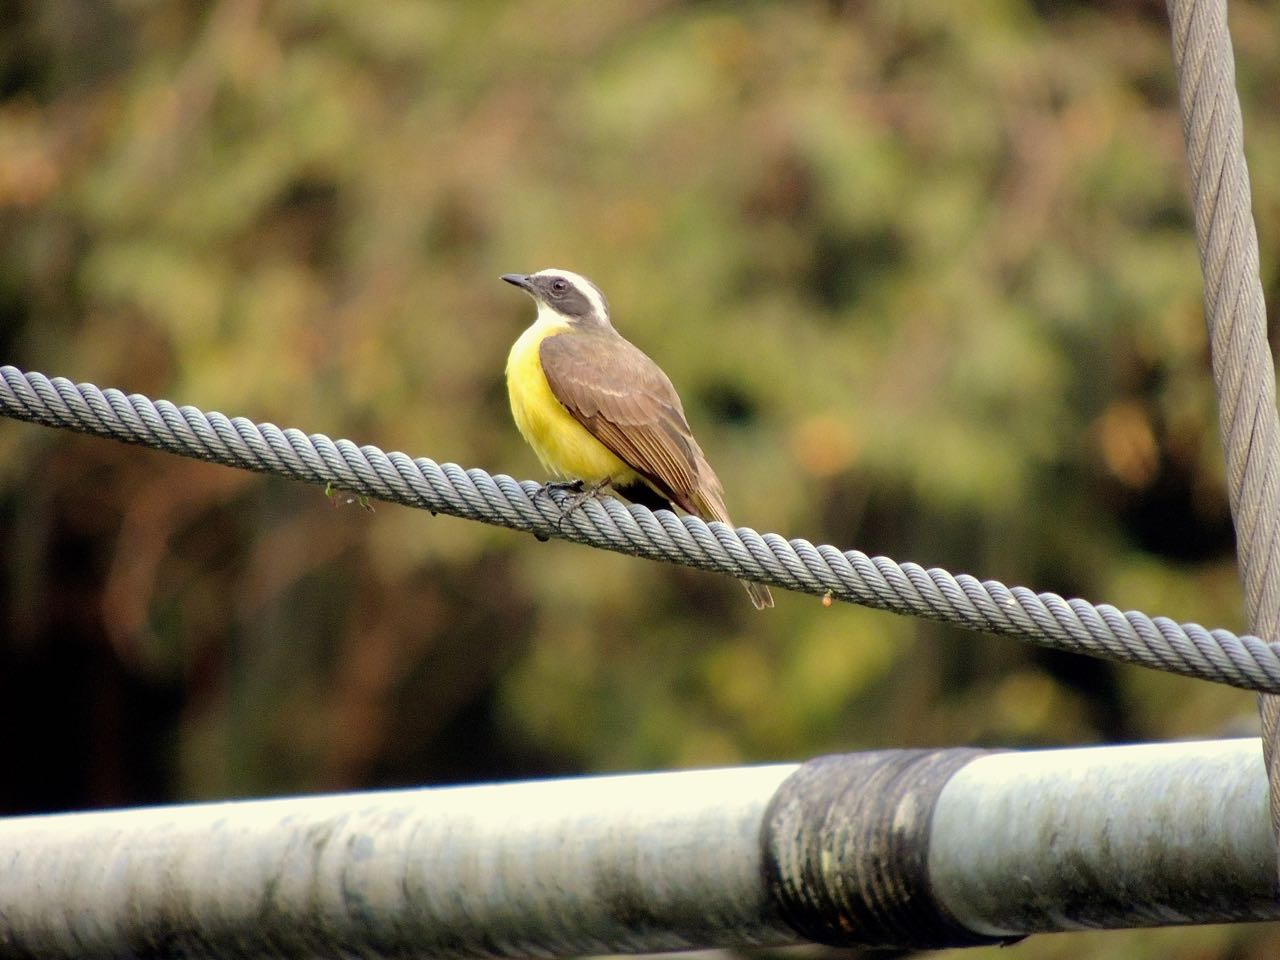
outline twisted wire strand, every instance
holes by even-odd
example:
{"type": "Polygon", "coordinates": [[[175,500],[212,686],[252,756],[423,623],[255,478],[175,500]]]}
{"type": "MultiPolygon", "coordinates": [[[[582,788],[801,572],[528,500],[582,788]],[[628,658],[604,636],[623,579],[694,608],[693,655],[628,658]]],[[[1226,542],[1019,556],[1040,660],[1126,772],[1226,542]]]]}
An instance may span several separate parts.
{"type": "Polygon", "coordinates": [[[1051,648],[1097,656],[1259,691],[1280,691],[1280,649],[1252,637],[1072,599],[904,562],[780,536],[621,503],[612,498],[589,499],[571,513],[564,510],[567,495],[532,482],[461,467],[314,434],[146,398],[0,366],[0,415],[138,444],[184,456],[318,484],[333,484],[348,492],[528,532],[543,540],[554,537],[618,552],[717,572],[802,592],[1017,638],[1051,648]]]}
{"type": "MultiPolygon", "coordinates": [[[[1264,298],[1259,273],[1259,254],[1247,165],[1243,150],[1243,128],[1225,0],[1167,0],[1184,136],[1187,148],[1197,238],[1204,281],[1204,298],[1230,503],[1236,531],[1237,551],[1249,627],[1262,637],[1275,638],[1280,627],[1280,543],[1280,421],[1276,408],[1274,364],[1267,336],[1264,298]]],[[[1280,698],[1265,695],[1258,700],[1263,726],[1262,742],[1270,786],[1270,810],[1273,830],[1280,834],[1280,698]]]]}

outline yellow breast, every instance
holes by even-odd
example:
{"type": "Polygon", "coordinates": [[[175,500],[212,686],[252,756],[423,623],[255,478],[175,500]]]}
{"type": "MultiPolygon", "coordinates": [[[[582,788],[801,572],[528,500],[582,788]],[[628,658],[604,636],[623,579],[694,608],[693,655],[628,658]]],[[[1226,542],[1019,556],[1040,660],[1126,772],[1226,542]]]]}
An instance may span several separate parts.
{"type": "Polygon", "coordinates": [[[540,343],[548,336],[561,335],[570,329],[566,322],[541,317],[517,339],[510,352],[506,368],[507,385],[513,417],[520,432],[548,471],[560,477],[594,483],[606,480],[618,484],[633,483],[638,477],[629,467],[593,436],[565,409],[552,392],[543,373],[539,356],[540,343]]]}

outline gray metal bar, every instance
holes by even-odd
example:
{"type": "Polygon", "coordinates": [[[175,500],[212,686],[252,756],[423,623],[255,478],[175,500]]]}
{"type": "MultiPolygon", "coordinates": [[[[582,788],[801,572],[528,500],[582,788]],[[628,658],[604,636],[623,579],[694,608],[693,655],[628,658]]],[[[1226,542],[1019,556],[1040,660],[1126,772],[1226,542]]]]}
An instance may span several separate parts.
{"type": "Polygon", "coordinates": [[[956,773],[941,792],[935,807],[928,870],[936,897],[970,930],[994,936],[1088,928],[1115,928],[1280,919],[1280,895],[1268,815],[1268,786],[1259,739],[1243,739],[998,754],[981,757],[956,773]]]}
{"type": "MultiPolygon", "coordinates": [[[[0,957],[188,956],[209,958],[347,956],[559,956],[797,942],[764,878],[763,825],[773,800],[804,786],[794,765],[168,807],[0,820],[0,957]]],[[[912,810],[934,810],[914,835],[928,849],[892,862],[874,859],[840,824],[827,817],[827,830],[861,878],[919,862],[928,882],[910,884],[974,933],[1003,938],[1039,930],[1280,919],[1258,739],[1013,753],[967,760],[937,785],[901,790],[866,822],[906,825],[912,810]]],[[[886,751],[843,766],[836,757],[806,771],[844,776],[843,800],[861,789],[860,807],[873,808],[880,791],[855,772],[879,761],[908,772],[917,768],[886,751]]],[[[829,924],[857,940],[846,913],[829,924]]]]}
{"type": "Polygon", "coordinates": [[[218,958],[340,956],[553,956],[670,950],[717,944],[777,944],[797,939],[771,918],[760,879],[758,832],[765,805],[793,765],[229,803],[0,820],[0,955],[52,957],[184,956],[218,958]]]}

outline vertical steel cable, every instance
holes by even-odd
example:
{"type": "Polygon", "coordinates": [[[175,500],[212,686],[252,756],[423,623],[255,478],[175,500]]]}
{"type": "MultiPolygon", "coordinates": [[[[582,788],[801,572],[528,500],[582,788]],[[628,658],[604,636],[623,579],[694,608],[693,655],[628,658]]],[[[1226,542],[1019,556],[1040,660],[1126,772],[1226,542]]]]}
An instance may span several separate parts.
{"type": "MultiPolygon", "coordinates": [[[[1258,244],[1251,208],[1250,184],[1243,149],[1242,124],[1225,0],[1168,0],[1182,119],[1191,175],[1196,231],[1204,279],[1204,300],[1219,409],[1219,427],[1225,454],[1229,498],[1236,529],[1237,552],[1250,628],[1264,639],[1275,639],[1280,618],[1280,572],[1277,568],[1277,531],[1280,527],[1280,420],[1276,412],[1274,367],[1267,337],[1264,299],[1260,281],[1258,244]]],[[[1260,704],[1273,829],[1280,835],[1280,696],[1261,695],[1260,704]]]]}

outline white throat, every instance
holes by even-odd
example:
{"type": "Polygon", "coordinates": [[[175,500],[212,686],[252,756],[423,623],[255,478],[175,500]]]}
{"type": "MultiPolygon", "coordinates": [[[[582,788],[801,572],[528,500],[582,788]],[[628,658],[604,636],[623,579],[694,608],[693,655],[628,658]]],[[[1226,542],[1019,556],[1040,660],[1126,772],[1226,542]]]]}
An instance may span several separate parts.
{"type": "Polygon", "coordinates": [[[538,302],[536,318],[533,327],[540,329],[560,328],[569,326],[570,318],[556,310],[546,303],[538,302]]]}

